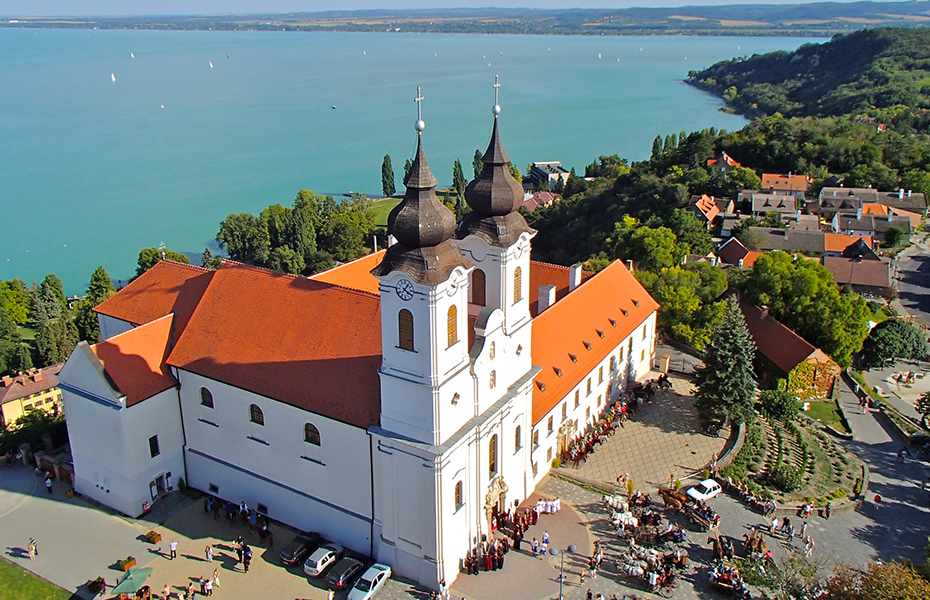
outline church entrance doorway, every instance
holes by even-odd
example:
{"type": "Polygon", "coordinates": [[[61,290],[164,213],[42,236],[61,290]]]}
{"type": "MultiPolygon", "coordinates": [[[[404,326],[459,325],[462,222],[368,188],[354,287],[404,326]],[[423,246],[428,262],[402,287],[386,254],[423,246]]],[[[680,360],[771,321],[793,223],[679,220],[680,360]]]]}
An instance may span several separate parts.
{"type": "Polygon", "coordinates": [[[485,504],[485,513],[487,521],[487,532],[493,531],[493,527],[492,523],[496,523],[498,514],[505,509],[506,492],[508,491],[508,487],[502,476],[497,476],[490,481],[485,504]]]}
{"type": "Polygon", "coordinates": [[[570,449],[571,445],[572,439],[577,429],[577,420],[568,420],[559,427],[558,433],[557,444],[558,452],[557,456],[561,457],[570,449]]]}

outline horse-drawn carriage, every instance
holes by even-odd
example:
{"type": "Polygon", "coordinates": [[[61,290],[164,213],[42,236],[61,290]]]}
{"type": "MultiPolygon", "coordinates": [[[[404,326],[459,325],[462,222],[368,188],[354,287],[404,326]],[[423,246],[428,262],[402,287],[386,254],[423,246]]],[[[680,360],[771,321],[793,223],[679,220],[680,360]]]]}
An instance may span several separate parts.
{"type": "Polygon", "coordinates": [[[693,502],[684,492],[670,488],[659,487],[658,493],[662,499],[666,508],[671,508],[677,512],[683,509],[684,507],[693,502]]]}
{"type": "Polygon", "coordinates": [[[693,503],[686,506],[685,510],[690,522],[699,526],[702,531],[708,531],[716,528],[719,523],[719,515],[708,507],[693,503]]]}
{"type": "Polygon", "coordinates": [[[628,580],[641,580],[645,582],[651,592],[666,597],[672,597],[674,588],[678,587],[678,569],[685,569],[688,565],[688,556],[687,551],[680,549],[670,553],[663,553],[651,548],[644,548],[632,543],[629,552],[620,555],[620,559],[617,564],[619,572],[625,575],[628,580]]]}
{"type": "Polygon", "coordinates": [[[712,570],[709,575],[709,582],[711,589],[721,592],[727,595],[734,595],[740,600],[750,598],[751,595],[749,589],[743,580],[736,566],[728,561],[721,561],[712,570]]]}

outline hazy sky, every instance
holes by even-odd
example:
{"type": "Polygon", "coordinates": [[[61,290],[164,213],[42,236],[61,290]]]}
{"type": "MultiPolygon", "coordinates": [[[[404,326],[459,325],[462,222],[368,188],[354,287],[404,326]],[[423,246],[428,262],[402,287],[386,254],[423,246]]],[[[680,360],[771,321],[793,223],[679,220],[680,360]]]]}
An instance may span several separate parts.
{"type": "Polygon", "coordinates": [[[663,6],[738,4],[785,4],[802,2],[778,0],[529,0],[169,0],[0,0],[0,16],[87,16],[130,15],[276,13],[335,10],[356,10],[378,8],[435,8],[496,6],[507,7],[562,8],[624,8],[632,6],[652,7],[663,6]]]}

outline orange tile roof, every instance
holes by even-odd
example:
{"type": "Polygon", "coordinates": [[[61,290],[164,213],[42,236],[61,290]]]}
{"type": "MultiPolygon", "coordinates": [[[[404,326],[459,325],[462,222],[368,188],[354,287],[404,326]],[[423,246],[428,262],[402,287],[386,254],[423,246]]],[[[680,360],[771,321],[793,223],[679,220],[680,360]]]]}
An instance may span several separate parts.
{"type": "Polygon", "coordinates": [[[696,196],[693,197],[687,208],[695,210],[701,214],[707,221],[712,222],[717,215],[719,214],[720,210],[713,197],[703,193],[700,197],[696,196]]]}
{"type": "Polygon", "coordinates": [[[113,296],[95,308],[96,312],[137,325],[145,324],[172,313],[177,315],[176,325],[179,333],[185,328],[190,317],[210,282],[214,272],[203,268],[171,261],[160,261],[113,296]]]}
{"type": "MultiPolygon", "coordinates": [[[[530,261],[530,308],[532,316],[538,316],[539,287],[545,285],[556,285],[556,302],[564,298],[569,292],[569,268],[562,266],[536,261],[530,261]]],[[[582,284],[594,275],[582,270],[582,284]]]]}
{"type": "Polygon", "coordinates": [[[57,376],[64,363],[62,363],[40,369],[32,369],[22,374],[8,377],[4,376],[0,385],[0,404],[27,397],[38,392],[44,391],[57,386],[59,381],[57,376]]]}
{"type": "Polygon", "coordinates": [[[153,396],[174,386],[176,382],[169,374],[165,361],[167,357],[172,328],[173,315],[168,315],[110,338],[91,347],[115,385],[126,397],[126,406],[131,406],[153,396]]]}
{"type": "Polygon", "coordinates": [[[707,160],[707,166],[713,166],[723,164],[733,167],[739,167],[742,165],[731,157],[725,152],[721,151],[720,153],[713,158],[707,160]]]}
{"type": "Polygon", "coordinates": [[[739,304],[749,331],[760,353],[767,358],[786,374],[817,351],[815,347],[773,317],[766,315],[762,309],[741,298],[739,304]]]}
{"type": "Polygon", "coordinates": [[[380,301],[376,294],[339,287],[327,282],[291,276],[225,260],[216,272],[193,317],[168,358],[170,365],[361,428],[378,423],[380,412],[380,383],[378,372],[381,361],[380,301]]]}
{"type": "Polygon", "coordinates": [[[790,175],[772,174],[764,173],[762,177],[762,189],[766,190],[770,189],[792,191],[807,191],[809,187],[810,181],[808,177],[804,175],[790,175]]]}
{"type": "Polygon", "coordinates": [[[889,215],[889,207],[885,205],[876,203],[862,203],[862,214],[889,215]]]}
{"type": "Polygon", "coordinates": [[[824,233],[824,248],[825,252],[834,252],[841,253],[849,246],[861,239],[870,247],[873,247],[873,241],[872,236],[858,235],[849,235],[833,233],[824,233]]]}
{"type": "Polygon", "coordinates": [[[372,293],[379,294],[379,280],[370,273],[381,261],[386,251],[381,250],[351,262],[338,266],[326,271],[313,275],[310,279],[327,283],[346,288],[372,293]]]}
{"type": "Polygon", "coordinates": [[[621,261],[616,261],[534,319],[532,326],[532,362],[542,368],[533,385],[533,424],[537,423],[650,315],[659,306],[621,261]],[[555,372],[555,368],[561,369],[561,377],[555,372]],[[577,356],[577,362],[573,362],[570,355],[577,356]],[[605,335],[601,339],[599,331],[605,335]]]}

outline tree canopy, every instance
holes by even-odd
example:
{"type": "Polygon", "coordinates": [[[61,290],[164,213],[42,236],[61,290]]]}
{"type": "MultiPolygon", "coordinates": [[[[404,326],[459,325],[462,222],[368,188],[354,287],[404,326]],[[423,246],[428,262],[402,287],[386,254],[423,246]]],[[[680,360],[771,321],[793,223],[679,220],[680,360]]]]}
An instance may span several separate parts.
{"type": "Polygon", "coordinates": [[[870,331],[863,344],[862,351],[864,362],[871,368],[883,368],[898,359],[921,359],[927,355],[927,342],[922,332],[912,325],[900,319],[889,319],[878,324],[870,331]]]}
{"type": "Polygon", "coordinates": [[[703,366],[697,370],[695,384],[697,391],[695,395],[695,406],[707,417],[730,420],[736,423],[749,421],[754,413],[755,380],[752,367],[756,348],[735,297],[731,296],[726,302],[723,319],[714,331],[703,353],[703,366]]]}
{"type": "Polygon", "coordinates": [[[186,255],[172,251],[166,248],[158,248],[152,247],[141,250],[137,262],[136,278],[142,274],[159,262],[164,259],[186,264],[190,262],[186,255]]]}

